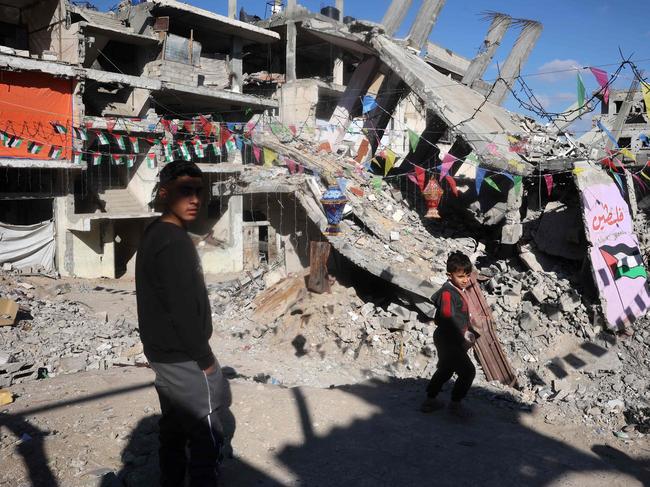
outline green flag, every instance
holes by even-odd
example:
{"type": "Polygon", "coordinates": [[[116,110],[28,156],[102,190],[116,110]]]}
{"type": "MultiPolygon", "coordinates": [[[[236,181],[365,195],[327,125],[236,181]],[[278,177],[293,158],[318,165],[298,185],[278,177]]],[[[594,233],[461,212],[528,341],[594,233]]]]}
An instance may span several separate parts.
{"type": "Polygon", "coordinates": [[[490,186],[494,189],[499,192],[501,192],[500,188],[498,186],[491,177],[487,177],[484,181],[490,186]]]}
{"type": "Polygon", "coordinates": [[[518,195],[520,194],[522,183],[522,176],[514,176],[514,182],[515,194],[518,195]]]}
{"type": "Polygon", "coordinates": [[[419,135],[412,131],[412,130],[408,129],[408,134],[411,151],[411,152],[415,152],[418,145],[420,139],[419,135]]]}
{"type": "Polygon", "coordinates": [[[585,87],[580,75],[578,72],[577,77],[577,89],[578,105],[581,110],[584,107],[585,103],[585,87]]]}

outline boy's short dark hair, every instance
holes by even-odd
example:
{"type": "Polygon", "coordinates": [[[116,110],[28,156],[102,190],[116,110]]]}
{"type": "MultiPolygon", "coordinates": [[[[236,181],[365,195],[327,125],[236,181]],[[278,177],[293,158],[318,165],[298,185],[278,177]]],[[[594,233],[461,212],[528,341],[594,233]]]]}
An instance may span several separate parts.
{"type": "Polygon", "coordinates": [[[163,167],[159,174],[159,185],[162,186],[169,183],[182,176],[198,177],[202,177],[203,174],[201,170],[194,162],[183,160],[174,160],[163,167]]]}
{"type": "Polygon", "coordinates": [[[461,271],[469,274],[472,270],[472,263],[467,255],[460,251],[455,251],[449,254],[446,266],[448,273],[453,273],[461,271]]]}

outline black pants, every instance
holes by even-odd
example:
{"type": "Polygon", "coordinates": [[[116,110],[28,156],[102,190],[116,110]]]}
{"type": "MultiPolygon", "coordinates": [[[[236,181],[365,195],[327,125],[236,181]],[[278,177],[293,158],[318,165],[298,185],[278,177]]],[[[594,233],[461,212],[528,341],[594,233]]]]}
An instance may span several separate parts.
{"type": "Polygon", "coordinates": [[[150,364],[156,374],[155,385],[160,401],[162,416],[159,422],[159,435],[160,443],[159,456],[161,475],[161,487],[181,487],[185,485],[185,477],[189,466],[190,485],[193,487],[218,486],[219,470],[222,449],[226,440],[222,420],[225,414],[229,414],[228,408],[231,401],[229,388],[218,363],[216,373],[206,375],[195,362],[171,363],[173,364],[154,363],[150,364]],[[189,459],[185,452],[189,448],[189,459]]]}
{"type": "Polygon", "coordinates": [[[455,337],[451,337],[440,328],[436,328],[434,335],[434,343],[436,347],[439,358],[436,371],[431,379],[427,389],[427,396],[433,398],[437,396],[446,382],[450,380],[453,374],[457,373],[457,379],[452,390],[451,399],[456,402],[460,401],[465,397],[471,386],[476,373],[475,368],[467,353],[455,337]]]}

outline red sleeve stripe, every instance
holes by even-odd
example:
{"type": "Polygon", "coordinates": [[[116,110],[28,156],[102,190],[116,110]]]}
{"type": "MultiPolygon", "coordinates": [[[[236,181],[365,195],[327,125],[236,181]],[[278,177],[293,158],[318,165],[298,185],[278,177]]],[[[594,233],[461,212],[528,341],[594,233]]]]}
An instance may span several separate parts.
{"type": "Polygon", "coordinates": [[[443,318],[452,318],[451,293],[448,291],[443,291],[441,297],[442,303],[441,310],[443,318]]]}

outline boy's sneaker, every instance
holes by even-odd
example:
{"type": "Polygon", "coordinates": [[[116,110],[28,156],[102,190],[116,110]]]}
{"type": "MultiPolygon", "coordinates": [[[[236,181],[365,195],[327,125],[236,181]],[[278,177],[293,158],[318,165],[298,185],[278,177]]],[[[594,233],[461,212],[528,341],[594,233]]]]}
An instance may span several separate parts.
{"type": "Polygon", "coordinates": [[[450,401],[448,408],[449,413],[459,418],[463,419],[467,419],[472,417],[473,415],[472,411],[464,406],[459,402],[450,401]]]}
{"type": "Polygon", "coordinates": [[[443,408],[444,406],[444,402],[436,398],[428,398],[420,405],[420,411],[424,413],[430,413],[443,408]]]}

